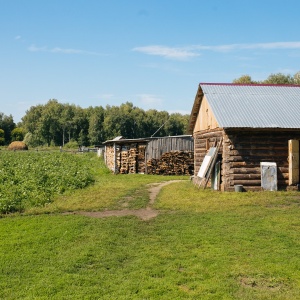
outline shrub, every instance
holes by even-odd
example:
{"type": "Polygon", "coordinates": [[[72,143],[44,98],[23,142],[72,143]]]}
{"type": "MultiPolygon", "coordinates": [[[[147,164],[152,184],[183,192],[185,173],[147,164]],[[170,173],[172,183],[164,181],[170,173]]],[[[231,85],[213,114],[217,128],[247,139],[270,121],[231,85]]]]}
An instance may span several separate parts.
{"type": "Polygon", "coordinates": [[[0,129],[0,145],[4,145],[5,143],[5,133],[3,129],[0,129]]]}
{"type": "Polygon", "coordinates": [[[76,149],[80,146],[79,145],[77,141],[71,141],[67,143],[64,145],[65,148],[70,149],[76,149]]]}
{"type": "Polygon", "coordinates": [[[27,132],[24,138],[23,142],[30,147],[37,147],[43,145],[43,142],[39,136],[30,132],[27,132]]]}
{"type": "Polygon", "coordinates": [[[8,150],[28,150],[28,146],[23,142],[19,141],[15,141],[13,142],[8,146],[8,150]]]}
{"type": "Polygon", "coordinates": [[[23,141],[24,137],[24,130],[21,128],[17,128],[13,129],[11,133],[12,141],[23,141]]]}

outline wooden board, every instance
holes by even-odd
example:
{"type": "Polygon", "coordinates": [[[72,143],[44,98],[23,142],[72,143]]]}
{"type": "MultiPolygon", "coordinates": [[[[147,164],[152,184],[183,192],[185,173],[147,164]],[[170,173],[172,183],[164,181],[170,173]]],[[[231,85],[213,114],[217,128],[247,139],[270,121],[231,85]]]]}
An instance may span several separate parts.
{"type": "Polygon", "coordinates": [[[222,140],[222,137],[217,146],[218,147],[211,147],[208,152],[204,159],[200,168],[199,172],[198,172],[200,181],[199,182],[198,186],[201,187],[202,185],[205,190],[207,184],[215,165],[218,155],[219,150],[221,146],[223,138],[222,140]],[[205,159],[207,157],[208,157],[206,160],[205,159]],[[203,176],[204,177],[201,177],[199,176],[203,176]]]}
{"type": "Polygon", "coordinates": [[[211,164],[211,163],[217,152],[217,147],[211,147],[208,152],[205,156],[198,173],[197,176],[201,178],[205,178],[208,170],[211,164]]]}
{"type": "Polygon", "coordinates": [[[288,159],[289,163],[289,185],[299,184],[299,140],[289,140],[289,155],[288,159]]]}

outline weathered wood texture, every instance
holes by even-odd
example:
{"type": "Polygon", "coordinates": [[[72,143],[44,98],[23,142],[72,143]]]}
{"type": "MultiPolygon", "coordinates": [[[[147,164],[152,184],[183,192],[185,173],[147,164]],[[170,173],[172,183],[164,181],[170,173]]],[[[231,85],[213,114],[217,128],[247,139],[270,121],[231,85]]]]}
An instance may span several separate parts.
{"type": "MultiPolygon", "coordinates": [[[[200,168],[204,158],[208,151],[210,147],[213,147],[217,145],[217,144],[221,139],[223,135],[223,131],[219,129],[215,129],[217,130],[208,130],[195,133],[194,138],[194,171],[195,175],[198,174],[200,168]]],[[[219,151],[219,155],[222,154],[222,150],[223,148],[222,145],[219,151]]]]}
{"type": "Polygon", "coordinates": [[[297,140],[289,140],[289,155],[288,159],[289,163],[289,185],[293,185],[299,183],[299,141],[297,140]]]}
{"type": "Polygon", "coordinates": [[[190,156],[191,156],[190,152],[193,152],[193,140],[192,136],[178,136],[174,137],[152,138],[149,141],[139,142],[127,140],[129,141],[124,140],[118,141],[107,144],[105,150],[105,161],[108,168],[114,172],[124,174],[133,173],[166,174],[183,174],[192,175],[194,166],[193,163],[193,155],[191,160],[190,156]],[[146,163],[152,160],[156,161],[154,169],[151,165],[151,163],[146,163]],[[163,155],[165,155],[162,164],[158,169],[157,165],[162,163],[160,161],[163,155]],[[173,152],[177,152],[175,160],[173,152]],[[151,167],[147,171],[147,164],[151,167]],[[167,157],[170,157],[170,161],[167,161],[167,157]],[[187,156],[184,152],[190,153],[187,156]],[[163,167],[164,171],[158,171],[159,169],[162,170],[163,167]]]}
{"type": "Polygon", "coordinates": [[[199,112],[196,119],[194,131],[200,131],[210,129],[214,129],[219,127],[218,123],[217,122],[213,113],[212,113],[210,105],[209,105],[205,95],[204,95],[201,101],[201,106],[200,104],[199,112]]]}
{"type": "Polygon", "coordinates": [[[261,190],[261,177],[260,162],[276,162],[277,166],[277,170],[278,188],[283,189],[289,187],[289,163],[288,158],[289,154],[288,145],[288,140],[300,140],[300,130],[281,130],[277,129],[271,130],[224,130],[208,130],[194,133],[195,174],[197,174],[206,153],[211,146],[223,136],[223,144],[221,153],[222,157],[221,176],[221,189],[227,191],[234,191],[234,185],[243,185],[246,190],[261,190]]]}
{"type": "Polygon", "coordinates": [[[128,143],[130,144],[123,144],[123,145],[119,147],[119,151],[117,151],[117,166],[119,173],[124,174],[144,173],[145,171],[145,152],[146,144],[132,143],[128,143]]]}
{"type": "Polygon", "coordinates": [[[167,153],[173,151],[193,151],[193,137],[191,136],[173,136],[175,137],[170,136],[172,137],[155,138],[151,138],[151,139],[148,143],[146,151],[146,157],[147,161],[153,158],[156,159],[160,159],[163,153],[167,153]]]}
{"type": "Polygon", "coordinates": [[[243,185],[246,190],[260,190],[261,186],[261,177],[260,162],[275,162],[277,165],[277,171],[278,189],[284,189],[288,187],[289,183],[288,140],[293,139],[300,140],[300,131],[292,131],[274,130],[265,130],[261,131],[255,130],[242,130],[238,131],[234,130],[226,130],[223,148],[223,162],[222,175],[224,190],[234,190],[234,185],[240,184],[243,185]]]}
{"type": "Polygon", "coordinates": [[[168,175],[194,175],[194,155],[193,151],[171,151],[173,152],[168,152],[161,155],[160,159],[153,158],[147,161],[147,174],[168,175]]]}
{"type": "Polygon", "coordinates": [[[115,172],[115,154],[114,145],[113,144],[105,146],[105,163],[106,165],[111,171],[115,172]]]}

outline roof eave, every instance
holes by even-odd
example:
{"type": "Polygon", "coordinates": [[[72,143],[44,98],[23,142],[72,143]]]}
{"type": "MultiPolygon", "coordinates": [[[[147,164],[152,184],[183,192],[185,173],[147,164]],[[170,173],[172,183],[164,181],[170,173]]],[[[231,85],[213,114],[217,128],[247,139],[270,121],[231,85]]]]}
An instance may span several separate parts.
{"type": "Polygon", "coordinates": [[[192,110],[190,115],[188,127],[187,134],[193,134],[194,129],[199,112],[199,110],[204,94],[200,84],[199,84],[197,92],[195,98],[192,110]]]}

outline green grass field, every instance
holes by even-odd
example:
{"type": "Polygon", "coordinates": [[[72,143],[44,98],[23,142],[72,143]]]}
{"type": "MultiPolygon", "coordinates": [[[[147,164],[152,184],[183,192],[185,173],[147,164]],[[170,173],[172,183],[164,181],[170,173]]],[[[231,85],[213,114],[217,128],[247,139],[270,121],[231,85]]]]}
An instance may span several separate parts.
{"type": "Polygon", "coordinates": [[[199,190],[188,180],[168,185],[162,189],[154,205],[161,213],[150,221],[143,221],[134,216],[120,217],[94,218],[77,215],[64,215],[60,212],[82,210],[93,211],[111,209],[121,209],[124,197],[130,197],[129,207],[135,209],[146,207],[148,199],[147,184],[175,179],[189,179],[185,177],[169,177],[145,175],[113,175],[108,172],[100,160],[92,158],[89,163],[96,183],[86,188],[56,196],[52,202],[44,207],[32,207],[19,214],[4,215],[0,220],[0,299],[271,299],[300,299],[300,194],[296,192],[221,193],[208,190],[199,190]]]}

